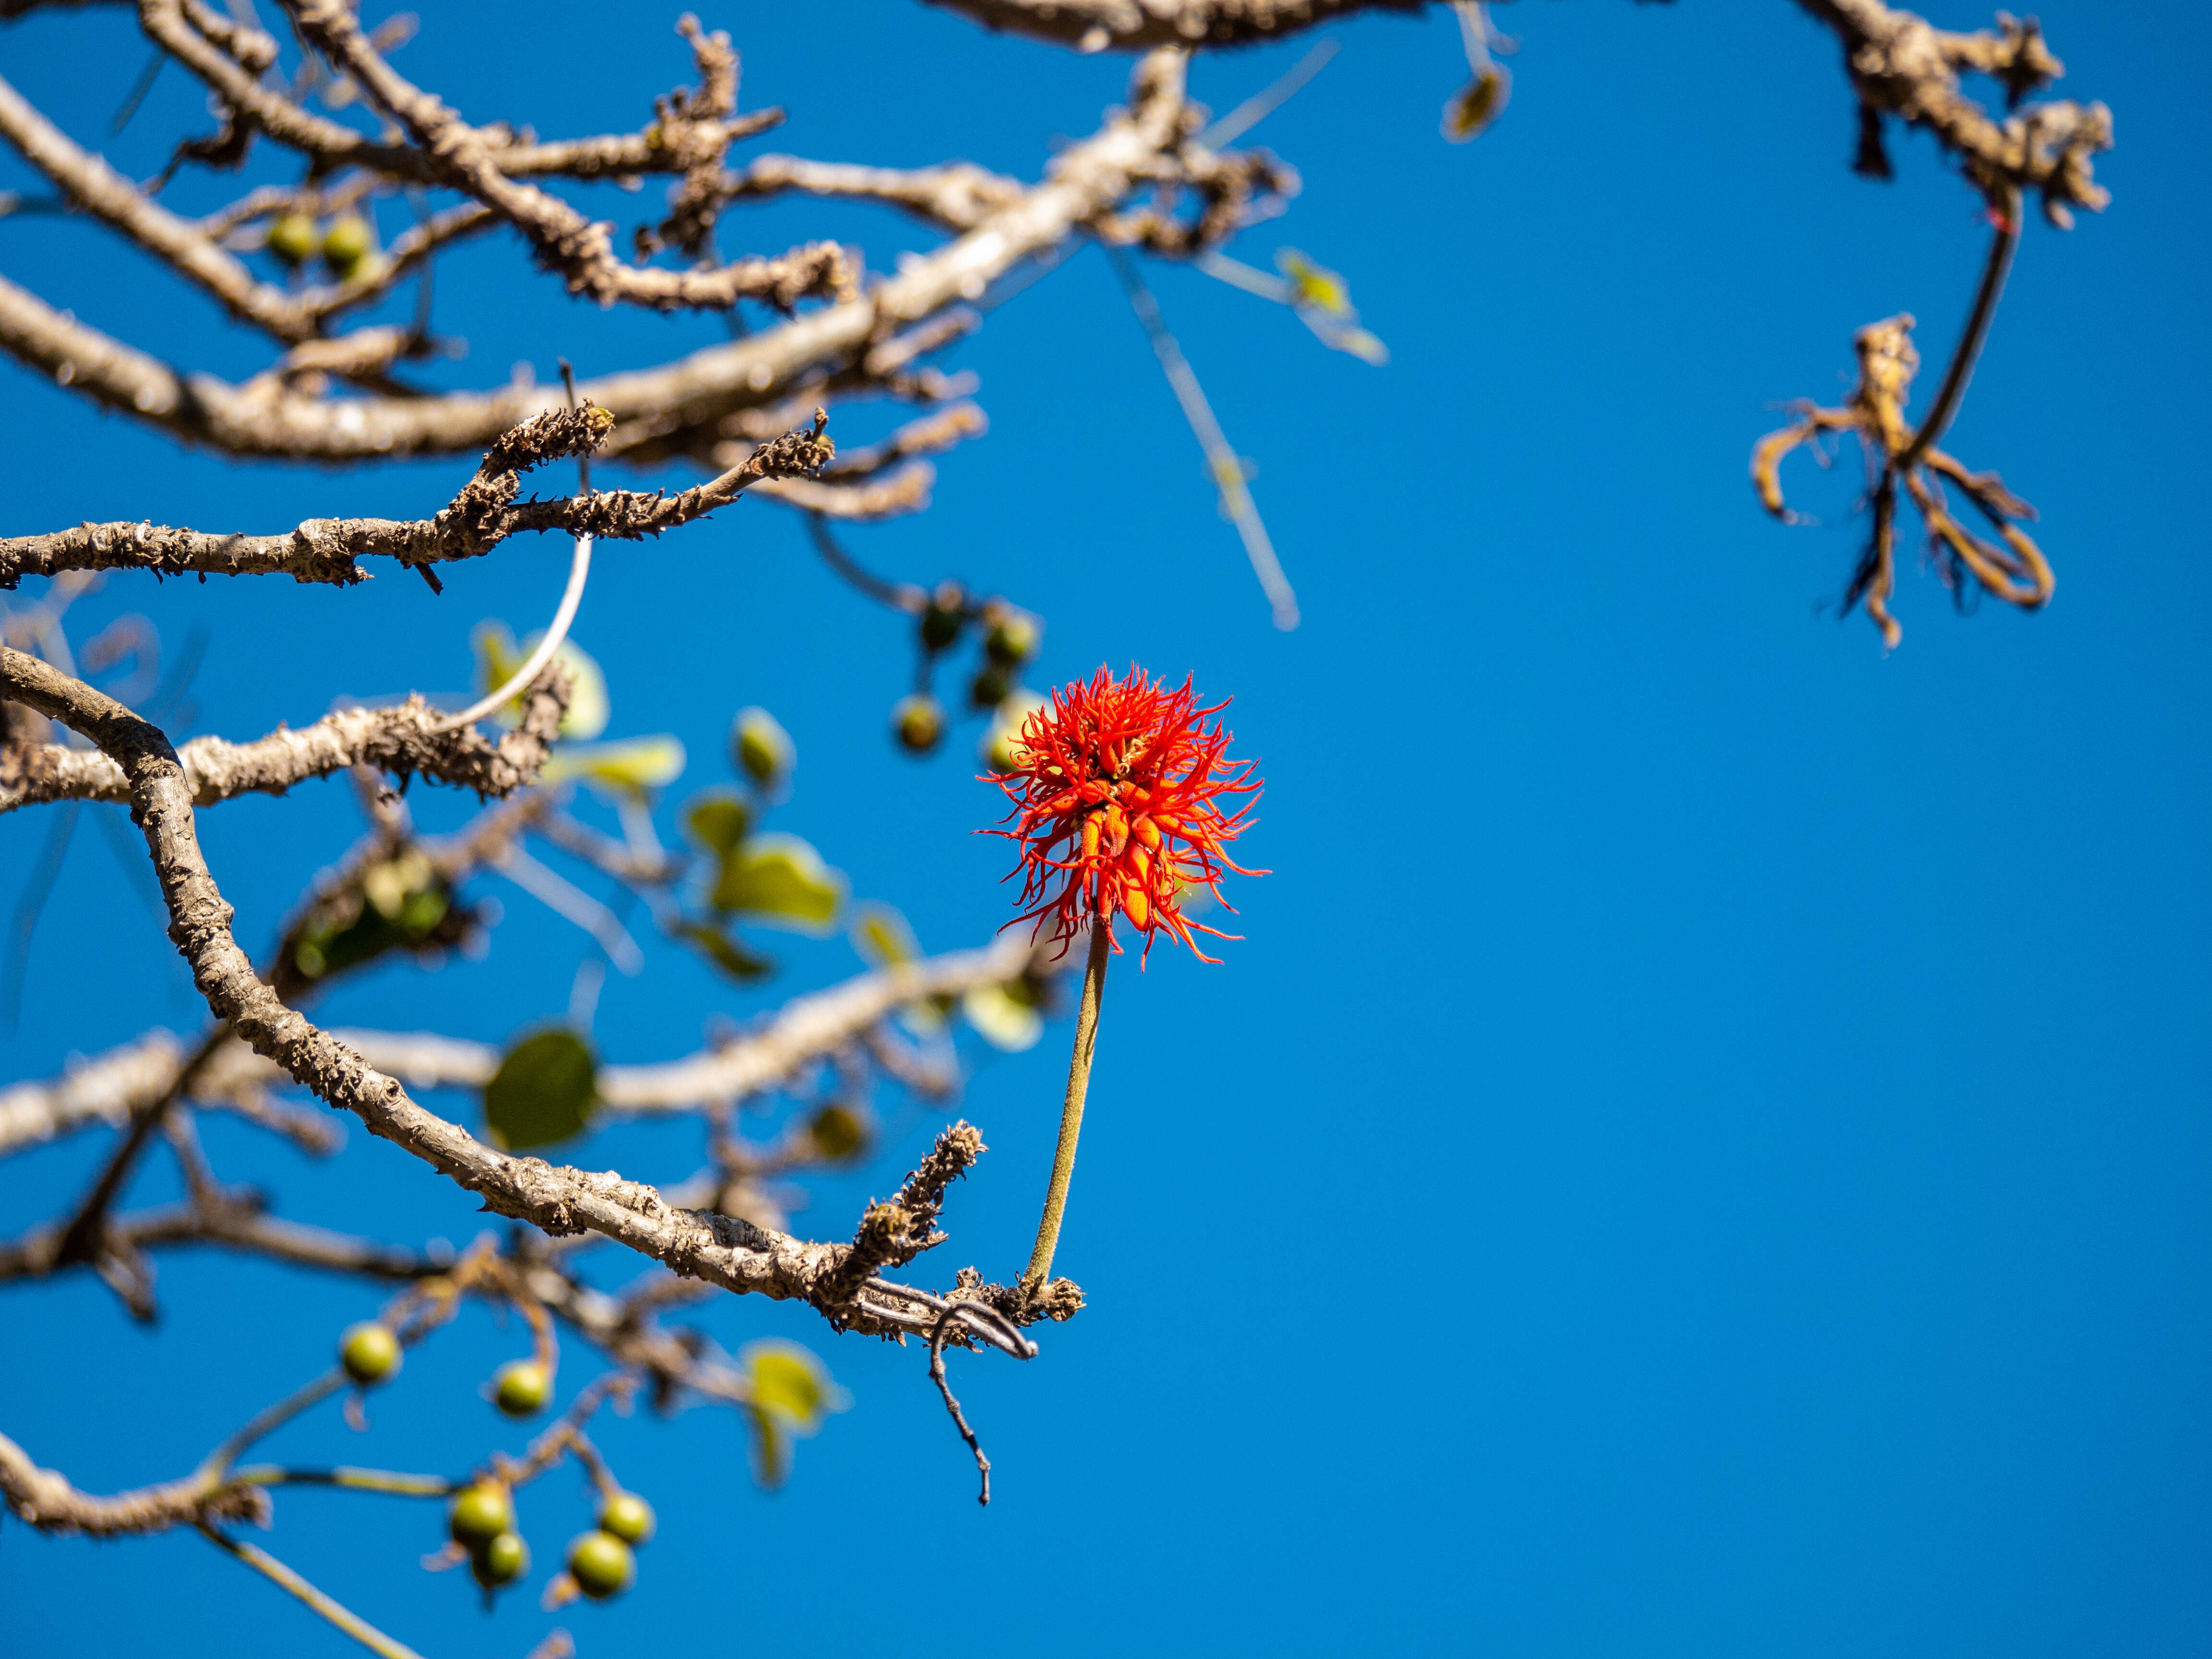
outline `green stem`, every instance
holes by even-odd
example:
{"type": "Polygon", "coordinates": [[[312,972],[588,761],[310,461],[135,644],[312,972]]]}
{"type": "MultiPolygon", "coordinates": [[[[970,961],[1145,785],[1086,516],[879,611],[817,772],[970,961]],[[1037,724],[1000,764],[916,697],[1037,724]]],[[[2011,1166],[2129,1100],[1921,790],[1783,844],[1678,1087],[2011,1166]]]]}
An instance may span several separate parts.
{"type": "Polygon", "coordinates": [[[214,1484],[222,1481],[242,1453],[304,1411],[348,1386],[349,1379],[342,1367],[334,1367],[283,1400],[264,1409],[214,1451],[203,1463],[200,1473],[214,1484]]]}
{"type": "Polygon", "coordinates": [[[1106,917],[1094,917],[1054,1165],[1036,1244],[1022,1280],[1024,1289],[1033,1295],[1048,1282],[1063,1217],[1075,1158],[1093,1058],[1110,941],[1109,924],[1106,917]]]}
{"type": "Polygon", "coordinates": [[[309,1607],[315,1613],[385,1659],[422,1659],[414,1650],[388,1636],[349,1611],[282,1562],[253,1546],[227,1536],[203,1522],[198,1529],[216,1546],[265,1577],[309,1607]]]}
{"type": "Polygon", "coordinates": [[[299,1469],[268,1465],[257,1465],[236,1470],[225,1484],[236,1486],[300,1484],[332,1486],[413,1497],[447,1498],[459,1489],[456,1481],[442,1476],[413,1474],[348,1467],[323,1469],[299,1469]]]}

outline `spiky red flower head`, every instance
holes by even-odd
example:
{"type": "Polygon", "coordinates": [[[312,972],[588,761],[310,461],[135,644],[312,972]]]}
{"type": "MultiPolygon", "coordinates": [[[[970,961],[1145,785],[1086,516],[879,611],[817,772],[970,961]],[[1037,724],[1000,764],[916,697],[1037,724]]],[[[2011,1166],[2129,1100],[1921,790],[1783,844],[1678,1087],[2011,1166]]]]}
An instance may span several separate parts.
{"type": "Polygon", "coordinates": [[[1024,722],[1009,771],[988,775],[1013,802],[1012,829],[991,831],[1019,842],[1024,915],[1064,945],[1096,915],[1110,926],[1117,914],[1146,936],[1146,951],[1164,930],[1211,963],[1192,937],[1195,931],[1225,939],[1237,937],[1188,920],[1182,907],[1187,891],[1201,889],[1218,899],[1224,868],[1256,875],[1228,860],[1222,848],[1242,832],[1250,800],[1224,814],[1220,798],[1258,793],[1253,763],[1227,760],[1228,731],[1206,720],[1227,702],[1198,708],[1189,680],[1175,690],[1149,679],[1134,665],[1118,681],[1103,665],[1091,679],[1062,688],[1024,722]]]}

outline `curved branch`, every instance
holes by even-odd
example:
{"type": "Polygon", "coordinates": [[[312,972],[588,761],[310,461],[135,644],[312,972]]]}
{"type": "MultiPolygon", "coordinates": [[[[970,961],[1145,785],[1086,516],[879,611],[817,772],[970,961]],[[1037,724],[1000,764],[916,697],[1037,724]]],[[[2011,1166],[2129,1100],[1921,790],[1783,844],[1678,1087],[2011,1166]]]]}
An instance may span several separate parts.
{"type": "MultiPolygon", "coordinates": [[[[822,1304],[823,1284],[848,1253],[847,1246],[807,1243],[735,1218],[676,1207],[647,1184],[500,1152],[413,1102],[400,1085],[285,1004],[258,978],[230,932],[231,908],[222,898],[201,853],[184,772],[165,735],[111,698],[23,653],[0,646],[0,685],[9,696],[65,723],[96,744],[123,768],[172,920],[169,931],[210,1007],[253,1048],[312,1092],[483,1199],[485,1208],[559,1236],[595,1231],[673,1268],[735,1292],[822,1304]]],[[[927,1328],[921,1294],[892,1286],[893,1306],[869,1303],[836,1310],[840,1323],[878,1334],[927,1328]]]]}
{"type": "MultiPolygon", "coordinates": [[[[236,744],[210,736],[184,744],[178,756],[194,805],[205,808],[246,793],[282,794],[299,783],[364,764],[403,778],[418,775],[487,796],[504,797],[534,781],[549,754],[568,704],[568,681],[556,672],[540,677],[518,728],[492,743],[471,729],[439,732],[444,714],[416,694],[397,707],[342,710],[297,731],[283,727],[258,740],[236,744]]],[[[46,744],[12,752],[0,747],[0,814],[25,805],[72,799],[128,803],[131,795],[121,767],[103,753],[46,744]]]]}
{"type": "Polygon", "coordinates": [[[268,1500],[258,1487],[223,1486],[204,1473],[111,1497],[83,1493],[57,1471],[38,1467],[14,1440],[0,1434],[0,1497],[20,1519],[43,1531],[111,1537],[160,1532],[205,1517],[265,1521],[268,1500]]]}
{"type": "MultiPolygon", "coordinates": [[[[863,296],[806,313],[775,328],[662,365],[579,385],[578,394],[615,417],[611,453],[785,398],[806,374],[859,362],[902,330],[981,295],[995,278],[1062,243],[1157,171],[1182,137],[1183,64],[1180,54],[1165,52],[1139,64],[1130,109],[1112,111],[1097,133],[1060,153],[1047,180],[863,296]]],[[[0,349],[106,406],[227,453],[343,461],[483,449],[506,429],[562,402],[555,388],[516,386],[430,398],[317,398],[269,384],[241,386],[179,370],[76,320],[0,276],[0,349]]]]}

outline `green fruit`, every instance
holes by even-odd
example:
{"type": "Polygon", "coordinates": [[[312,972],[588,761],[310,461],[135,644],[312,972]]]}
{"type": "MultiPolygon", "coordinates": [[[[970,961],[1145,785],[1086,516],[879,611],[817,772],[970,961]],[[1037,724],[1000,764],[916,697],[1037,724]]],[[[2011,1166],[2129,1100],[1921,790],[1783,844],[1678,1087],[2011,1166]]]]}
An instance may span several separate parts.
{"type": "Polygon", "coordinates": [[[862,1150],[866,1141],[866,1130],[858,1115],[847,1107],[834,1103],[823,1107],[809,1121],[807,1132],[816,1151],[823,1158],[834,1162],[850,1158],[862,1150]]]}
{"type": "Polygon", "coordinates": [[[317,226],[312,217],[303,213],[291,212],[278,216],[270,226],[264,244],[268,252],[288,266],[298,266],[314,252],[318,241],[317,226]]]}
{"type": "Polygon", "coordinates": [[[945,721],[943,707],[926,693],[916,693],[901,700],[893,709],[894,731],[901,745],[914,754],[927,754],[936,747],[943,734],[945,721]]]}
{"type": "Polygon", "coordinates": [[[352,1381],[364,1388],[387,1381],[402,1365],[402,1351],[396,1334],[381,1322],[366,1322],[349,1327],[343,1338],[340,1356],[343,1368],[352,1381]]]}
{"type": "Polygon", "coordinates": [[[970,688],[970,702],[979,709],[994,708],[1006,698],[1012,688],[1012,677],[1008,669],[994,663],[983,668],[973,679],[970,688]]]}
{"type": "Polygon", "coordinates": [[[504,1486],[483,1480],[463,1489],[455,1498],[449,1511],[449,1534],[455,1541],[473,1551],[484,1549],[497,1537],[513,1531],[514,1514],[510,1494],[504,1486]]]}
{"type": "Polygon", "coordinates": [[[945,649],[958,640],[968,620],[965,592],[956,584],[948,583],[940,586],[920,617],[919,630],[924,650],[933,653],[945,649]]]}
{"type": "Polygon", "coordinates": [[[1036,653],[1042,633],[1035,619],[1022,612],[1008,612],[1000,616],[986,635],[985,648],[992,661],[1009,669],[1018,667],[1036,653]]]}
{"type": "Polygon", "coordinates": [[[529,1417],[544,1409],[551,1396],[552,1379],[546,1367],[535,1359],[513,1361],[501,1367],[495,1376],[495,1403],[501,1411],[512,1417],[529,1417]]]}
{"type": "Polygon", "coordinates": [[[374,234],[368,221],[357,213],[347,213],[331,221],[324,234],[320,252],[325,263],[342,280],[352,276],[374,248],[374,234]]]}
{"type": "Polygon", "coordinates": [[[478,1583],[488,1589],[495,1589],[511,1583],[526,1573],[531,1561],[527,1544],[514,1531],[501,1531],[471,1553],[471,1572],[478,1583]]]}
{"type": "Polygon", "coordinates": [[[605,1600],[628,1589],[635,1577],[635,1559],[629,1545],[608,1532],[597,1530],[582,1534],[572,1544],[568,1559],[568,1569],[580,1592],[592,1600],[605,1600]]]}
{"type": "Polygon", "coordinates": [[[631,1546],[639,1546],[649,1540],[654,1532],[655,1516],[650,1504],[633,1492],[620,1492],[608,1497],[600,1508],[597,1521],[601,1530],[631,1546]]]}

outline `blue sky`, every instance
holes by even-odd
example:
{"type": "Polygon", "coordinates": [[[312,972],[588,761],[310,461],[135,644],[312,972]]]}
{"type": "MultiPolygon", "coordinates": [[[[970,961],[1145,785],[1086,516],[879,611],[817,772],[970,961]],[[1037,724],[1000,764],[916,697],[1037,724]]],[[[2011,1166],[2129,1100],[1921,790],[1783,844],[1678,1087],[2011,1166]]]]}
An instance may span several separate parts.
{"type": "MultiPolygon", "coordinates": [[[[1236,247],[1266,266],[1293,246],[1344,271],[1388,368],[1323,351],[1288,313],[1179,269],[1154,285],[1232,439],[1302,601],[1304,625],[1272,627],[1153,358],[1095,250],[991,318],[954,361],[980,374],[992,430],[945,459],[928,513],[853,534],[877,570],[1003,592],[1046,617],[1042,676],[1132,659],[1231,695],[1269,785],[1235,890],[1247,936],[1220,968],[1156,953],[1112,990],[1061,1263],[1091,1299],[1032,1366],[956,1358],[956,1380],[996,1466],[995,1503],[979,1512],[968,1464],[913,1349],[836,1339],[814,1315],[726,1301],[701,1316],[733,1347],[762,1334],[807,1341],[854,1407],[800,1449],[781,1493],[752,1487],[739,1425],[708,1411],[607,1425],[621,1475],[659,1507],[663,1532],[626,1601],[561,1621],[591,1656],[629,1644],[925,1652],[2025,1655],[2202,1651],[2212,1641],[2212,1125],[2207,1125],[2208,600],[2194,392],[2207,368],[2198,11],[2041,9],[2067,81],[2117,113],[2116,197],[2073,233],[2033,227],[1951,447],[2043,513],[2058,596],[2046,613],[1968,616],[1907,557],[1894,608],[1906,628],[1886,657],[1871,627],[1832,614],[1860,534],[1853,459],[1823,477],[1801,457],[1790,475],[1824,527],[1765,518],[1744,481],[1748,448],[1796,398],[1836,401],[1853,330],[1909,309],[1940,362],[1966,309],[1984,243],[1968,191],[1923,138],[1895,143],[1887,185],[1849,173],[1850,107],[1832,42],[1780,0],[1500,10],[1522,43],[1508,113],[1467,147],[1436,137],[1462,70],[1449,13],[1343,25],[1343,52],[1255,136],[1296,164],[1297,204],[1236,247]]],[[[763,502],[654,544],[604,549],[576,636],[605,665],[617,734],[674,731],[692,757],[686,788],[726,777],[720,737],[736,707],[775,710],[801,756],[779,816],[937,948],[979,942],[1008,914],[965,737],[917,764],[895,754],[884,718],[910,669],[902,627],[830,576],[792,518],[763,502]]],[[[251,1411],[323,1364],[371,1291],[210,1255],[163,1261],[156,1331],[84,1279],[9,1291],[0,1427],[83,1486],[112,1491],[178,1474],[251,1411]]],[[[957,155],[1034,177],[1055,141],[1091,131],[1127,65],[999,39],[909,3],[708,15],[744,52],[748,105],[781,104],[790,125],[764,142],[805,155],[913,165],[957,155]]],[[[566,550],[548,540],[454,568],[443,599],[392,577],[347,591],[119,580],[82,603],[79,632],[140,611],[173,642],[209,630],[195,730],[254,735],[344,696],[460,690],[482,618],[541,623],[566,550]]],[[[459,461],[290,473],[181,452],[2,368],[16,433],[0,531],[151,515],[156,521],[276,530],[315,514],[419,516],[449,496],[459,461]]],[[[0,1632],[12,1653],[100,1651],[158,1632],[179,1656],[356,1651],[196,1539],[95,1547],[0,1529],[0,1632]]],[[[434,8],[403,60],[476,118],[634,126],[688,59],[657,12],[434,8]]],[[[20,1025],[0,1035],[1,1077],[53,1071],[194,1006],[179,964],[100,836],[82,835],[39,934],[20,1025]]],[[[429,1658],[523,1653],[553,1621],[521,1597],[487,1621],[463,1587],[416,1570],[435,1516],[377,1498],[289,1496],[264,1541],[429,1658]]],[[[560,354],[589,374],[672,356],[714,338],[714,321],[601,314],[568,304],[508,243],[472,245],[440,268],[439,316],[482,385],[560,354]]],[[[557,1013],[584,940],[512,890],[489,963],[377,973],[325,1006],[332,1020],[497,1039],[557,1013]]],[[[260,367],[253,345],[91,226],[0,219],[0,266],[89,321],[234,378],[260,367]]],[[[949,1210],[938,1276],[1018,1267],[1047,1170],[1066,1029],[1024,1056],[983,1060],[960,1106],[993,1149],[949,1210]]],[[[276,1452],[444,1469],[518,1438],[475,1387],[521,1340],[480,1314],[411,1358],[374,1432],[302,1424],[276,1452]]],[[[0,33],[5,74],[143,174],[202,116],[173,71],[120,139],[100,129],[144,61],[120,11],[37,17],[0,33]]],[[[223,1172],[285,1209],[401,1239],[468,1237],[472,1206],[426,1170],[359,1133],[328,1168],[211,1125],[223,1172]]],[[[271,935],[358,821],[341,785],[204,814],[201,832],[248,944],[271,935]]],[[[738,994],[657,948],[647,975],[607,988],[595,1036],[606,1054],[641,1061],[689,1052],[717,1016],[744,1018],[857,966],[840,941],[785,943],[769,990],[738,994]]],[[[836,234],[880,269],[927,233],[857,210],[734,216],[723,240],[768,252],[836,234]]],[[[908,1114],[880,1159],[817,1183],[799,1230],[846,1235],[860,1203],[889,1189],[936,1121],[908,1114]]],[[[0,1227],[54,1213],[96,1166],[92,1139],[0,1165],[0,1227]]],[[[695,1166],[696,1133],[639,1128],[581,1145],[585,1165],[672,1180],[695,1166]]],[[[1224,109],[1269,81],[1305,42],[1201,61],[1196,94],[1224,109]]],[[[542,1562],[583,1522],[560,1480],[525,1509],[542,1562]]],[[[44,834],[41,813],[0,818],[2,896],[44,834]]]]}

